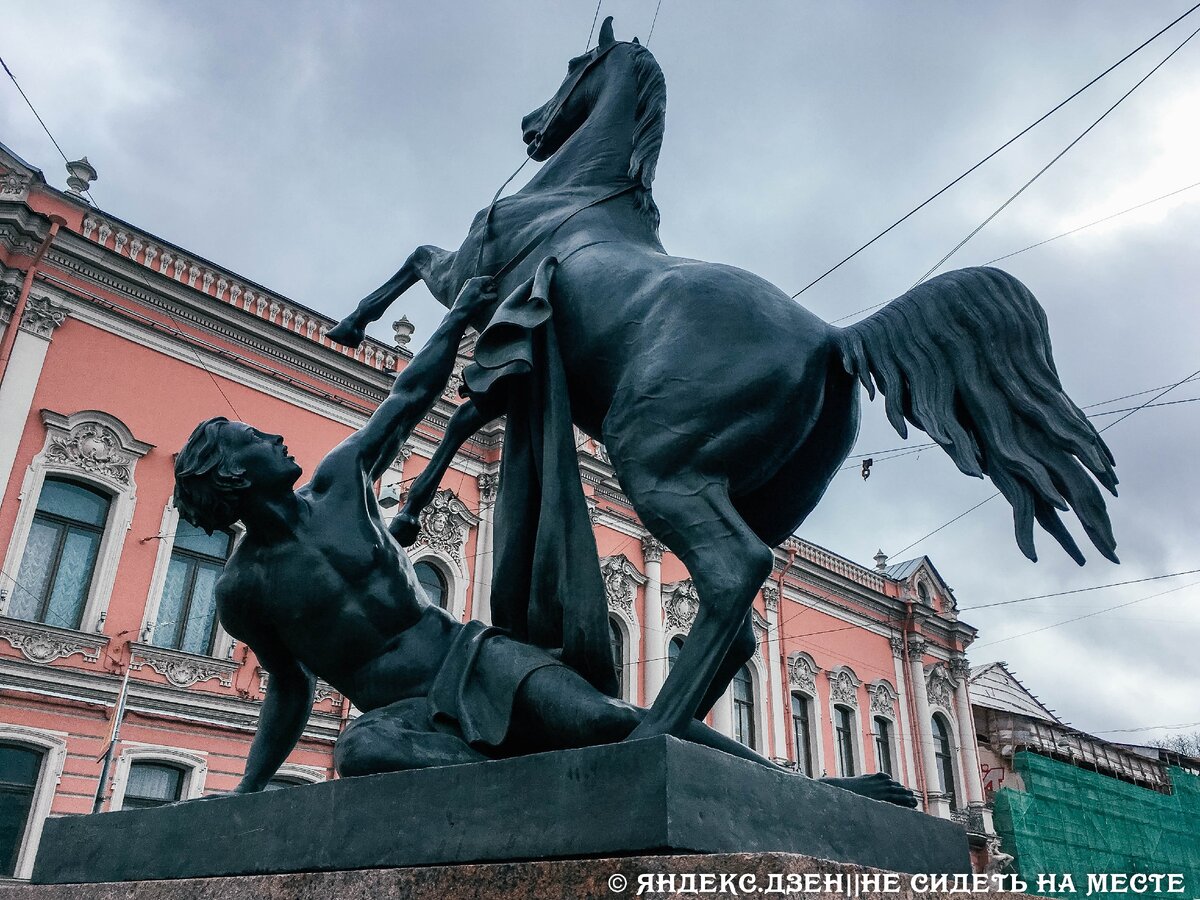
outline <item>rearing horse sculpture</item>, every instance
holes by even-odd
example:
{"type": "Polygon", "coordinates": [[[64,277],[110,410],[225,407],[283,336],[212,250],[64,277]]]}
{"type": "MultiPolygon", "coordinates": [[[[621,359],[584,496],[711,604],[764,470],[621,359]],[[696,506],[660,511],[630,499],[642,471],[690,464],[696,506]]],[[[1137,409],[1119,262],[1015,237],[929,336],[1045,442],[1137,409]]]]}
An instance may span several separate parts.
{"type": "MultiPolygon", "coordinates": [[[[828,325],[757,275],[729,266],[669,256],[657,238],[658,212],[650,191],[664,126],[665,84],[655,57],[636,42],[615,42],[610,18],[603,23],[598,47],[572,61],[558,94],[521,123],[530,157],[548,161],[524,188],[478,215],[458,252],[420,246],[388,282],[370,295],[329,337],[352,347],[394,299],[419,279],[448,307],[468,277],[494,275],[501,297],[528,278],[547,255],[560,260],[553,282],[553,318],[576,425],[605,445],[624,491],[646,527],[684,562],[697,588],[699,609],[687,640],[637,737],[680,732],[690,717],[705,714],[757,647],[748,611],[772,568],[772,548],[789,538],[814,508],[853,446],[858,426],[858,383],[885,394],[888,419],[906,437],[906,420],[929,434],[968,476],[989,476],[1013,507],[1017,545],[1032,560],[1035,519],[1081,565],[1084,558],[1056,512],[1073,509],[1094,546],[1115,563],[1115,544],[1102,496],[1088,473],[1115,494],[1114,458],[1079,408],[1064,394],[1054,366],[1044,313],[1030,292],[1012,276],[990,267],[954,271],[919,285],[865,320],[842,330],[828,325]]],[[[433,463],[416,483],[397,530],[411,529],[459,444],[503,408],[479,409],[469,401],[461,406],[433,463]]]]}

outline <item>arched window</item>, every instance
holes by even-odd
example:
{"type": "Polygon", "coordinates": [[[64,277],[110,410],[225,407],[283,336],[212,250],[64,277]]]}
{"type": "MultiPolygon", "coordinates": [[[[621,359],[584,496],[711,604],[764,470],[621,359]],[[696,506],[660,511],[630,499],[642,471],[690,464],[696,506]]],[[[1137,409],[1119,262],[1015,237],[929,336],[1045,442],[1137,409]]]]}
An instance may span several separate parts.
{"type": "Polygon", "coordinates": [[[957,808],[955,793],[953,769],[954,763],[949,727],[942,716],[935,714],[932,718],[932,728],[939,783],[939,790],[947,799],[952,810],[957,808]]]}
{"type": "Polygon", "coordinates": [[[168,764],[146,761],[148,762],[131,762],[121,804],[121,809],[132,809],[156,807],[179,801],[182,797],[185,773],[182,769],[168,764]]]}
{"type": "Polygon", "coordinates": [[[756,744],[754,713],[754,690],[752,674],[747,666],[743,666],[734,677],[732,684],[734,724],[734,738],[748,747],[754,748],[756,744]]]}
{"type": "Polygon", "coordinates": [[[836,744],[839,773],[841,777],[852,777],[857,775],[855,761],[853,735],[854,729],[854,713],[849,707],[841,705],[834,706],[836,744]]]}
{"type": "Polygon", "coordinates": [[[233,539],[230,533],[219,530],[210,535],[180,519],[177,525],[170,561],[151,641],[158,646],[177,649],[196,654],[208,655],[212,654],[216,628],[216,604],[214,588],[228,557],[233,539]]]}
{"type": "Polygon", "coordinates": [[[100,491],[76,482],[58,478],[45,478],[25,547],[9,610],[12,617],[73,629],[79,628],[92,582],[97,557],[109,513],[110,498],[100,491]]]}
{"type": "Polygon", "coordinates": [[[668,675],[674,666],[683,647],[683,638],[676,636],[670,640],[668,647],[667,671],[668,675]]]}
{"type": "Polygon", "coordinates": [[[890,720],[877,715],[874,719],[875,731],[875,747],[878,770],[889,775],[893,775],[891,724],[890,720]]]}
{"type": "Polygon", "coordinates": [[[793,733],[797,763],[801,772],[810,777],[814,777],[812,724],[811,719],[811,699],[799,693],[791,693],[791,704],[793,733]]]}
{"type": "Polygon", "coordinates": [[[609,617],[610,633],[610,643],[614,666],[616,671],[618,684],[618,697],[623,697],[625,688],[625,670],[624,637],[620,626],[614,618],[609,617]]]}
{"type": "Polygon", "coordinates": [[[432,603],[444,609],[447,605],[448,592],[445,579],[437,567],[427,561],[420,561],[413,566],[419,583],[432,603]]]}
{"type": "Polygon", "coordinates": [[[932,599],[927,584],[923,581],[919,581],[917,584],[917,589],[919,601],[924,605],[928,606],[932,606],[932,599]]]}
{"type": "Polygon", "coordinates": [[[274,791],[310,783],[299,779],[277,776],[270,779],[263,789],[265,791],[274,791]]]}
{"type": "Polygon", "coordinates": [[[34,798],[34,794],[42,764],[43,753],[29,747],[10,745],[0,745],[0,877],[13,877],[16,873],[18,857],[28,825],[34,798]]]}

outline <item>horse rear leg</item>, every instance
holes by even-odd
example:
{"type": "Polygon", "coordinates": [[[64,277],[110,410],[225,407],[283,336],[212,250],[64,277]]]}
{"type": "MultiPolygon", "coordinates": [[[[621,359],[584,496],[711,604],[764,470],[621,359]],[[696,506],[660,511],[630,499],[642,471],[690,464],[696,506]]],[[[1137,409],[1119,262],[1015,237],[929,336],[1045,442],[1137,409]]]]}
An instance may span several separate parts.
{"type": "Polygon", "coordinates": [[[703,699],[695,715],[695,719],[704,719],[722,696],[734,677],[743,666],[752,659],[758,648],[758,639],[753,627],[752,613],[748,612],[703,699]]]}
{"type": "Polygon", "coordinates": [[[772,551],[758,539],[733,508],[725,483],[694,472],[662,478],[625,459],[616,466],[622,482],[637,512],[649,529],[685,563],[696,587],[699,605],[695,620],[679,656],[647,716],[630,736],[630,740],[664,734],[683,736],[702,705],[721,696],[737,667],[724,664],[731,648],[742,629],[756,594],[772,567],[772,551]]]}
{"type": "Polygon", "coordinates": [[[392,302],[419,280],[424,281],[432,294],[444,306],[450,309],[455,299],[452,285],[446,276],[453,264],[455,253],[429,244],[415,249],[396,273],[383,284],[360,301],[354,311],[327,333],[332,341],[351,348],[359,346],[364,339],[366,327],[383,316],[392,302]]]}
{"type": "Polygon", "coordinates": [[[407,496],[405,505],[389,524],[389,531],[402,546],[410,546],[415,542],[420,528],[419,515],[432,499],[454,456],[464,443],[477,431],[502,413],[502,408],[491,415],[481,410],[469,399],[459,406],[448,422],[444,438],[438,446],[429,464],[415,480],[407,496]]]}

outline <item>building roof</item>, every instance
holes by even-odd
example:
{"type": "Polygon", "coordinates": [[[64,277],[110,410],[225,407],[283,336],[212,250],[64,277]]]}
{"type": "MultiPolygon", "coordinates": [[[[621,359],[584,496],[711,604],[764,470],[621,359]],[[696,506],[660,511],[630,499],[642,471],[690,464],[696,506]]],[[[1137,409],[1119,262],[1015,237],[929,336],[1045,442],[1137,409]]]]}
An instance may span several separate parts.
{"type": "Polygon", "coordinates": [[[1060,725],[1066,724],[1017,679],[1004,662],[996,662],[973,668],[969,680],[969,694],[972,705],[1020,715],[1043,721],[1060,725]]]}

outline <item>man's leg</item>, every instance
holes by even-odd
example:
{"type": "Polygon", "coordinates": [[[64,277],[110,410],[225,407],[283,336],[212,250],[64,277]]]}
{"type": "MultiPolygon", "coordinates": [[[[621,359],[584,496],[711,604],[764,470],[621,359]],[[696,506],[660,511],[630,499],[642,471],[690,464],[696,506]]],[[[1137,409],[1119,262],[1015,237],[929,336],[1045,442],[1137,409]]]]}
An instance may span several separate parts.
{"type": "Polygon", "coordinates": [[[471,748],[457,736],[434,731],[429,723],[428,702],[422,698],[401,701],[366,713],[351,723],[333,748],[336,771],[343,777],[452,765],[482,761],[485,757],[471,748]]]}
{"type": "MultiPolygon", "coordinates": [[[[517,694],[514,729],[529,744],[529,751],[563,749],[619,742],[629,735],[648,711],[602,695],[574,671],[562,666],[551,666],[536,670],[527,677],[517,694]]],[[[850,778],[822,778],[822,782],[872,799],[914,808],[917,802],[914,793],[882,772],[850,778]]],[[[741,743],[693,719],[682,737],[686,740],[715,749],[797,777],[806,777],[782,768],[741,743]]]]}
{"type": "MultiPolygon", "coordinates": [[[[629,735],[646,714],[646,710],[601,694],[577,673],[563,666],[548,666],[532,672],[525,680],[517,694],[515,731],[531,746],[543,750],[572,748],[619,742],[629,735]]],[[[684,739],[779,770],[778,766],[739,742],[717,732],[700,722],[693,720],[683,735],[684,739]]]]}

